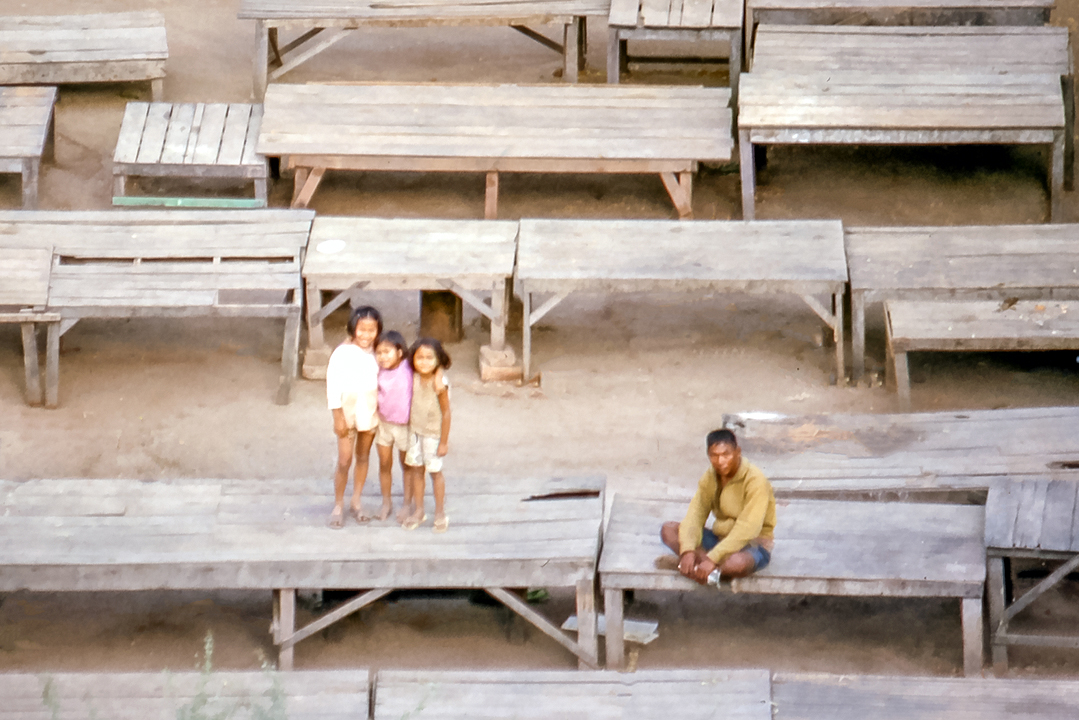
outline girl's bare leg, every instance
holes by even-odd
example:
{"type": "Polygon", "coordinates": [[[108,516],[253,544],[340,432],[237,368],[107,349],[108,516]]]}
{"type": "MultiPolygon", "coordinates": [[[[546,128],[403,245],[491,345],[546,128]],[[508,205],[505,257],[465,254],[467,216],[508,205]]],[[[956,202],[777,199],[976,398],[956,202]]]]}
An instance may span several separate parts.
{"type": "Polygon", "coordinates": [[[432,490],[435,502],[435,513],[434,526],[436,531],[444,531],[448,526],[448,519],[445,513],[444,503],[445,493],[445,482],[443,472],[431,472],[432,486],[432,490]]]}
{"type": "Polygon", "coordinates": [[[414,511],[413,482],[411,475],[415,469],[405,463],[405,458],[406,452],[402,450],[399,453],[399,460],[402,472],[403,486],[403,501],[401,507],[395,517],[399,523],[404,524],[414,511]]]}
{"type": "Polygon", "coordinates": [[[412,513],[406,520],[404,524],[407,529],[413,529],[421,524],[426,518],[424,510],[425,476],[425,469],[422,467],[411,468],[412,484],[413,489],[412,496],[415,506],[412,513]]]}
{"type": "Polygon", "coordinates": [[[338,448],[338,455],[334,477],[334,488],[335,502],[330,521],[331,527],[342,527],[344,517],[344,497],[348,482],[348,475],[353,461],[353,442],[351,436],[337,438],[338,448]]]}
{"type": "Polygon", "coordinates": [[[370,453],[376,432],[372,431],[357,432],[355,443],[355,463],[354,486],[350,507],[353,515],[357,521],[362,522],[369,521],[370,517],[364,514],[362,509],[361,494],[367,477],[370,453]]]}
{"type": "Polygon", "coordinates": [[[382,506],[377,519],[383,521],[389,518],[392,513],[392,501],[391,497],[392,487],[392,476],[393,446],[376,445],[379,461],[379,477],[382,500],[382,506]]]}

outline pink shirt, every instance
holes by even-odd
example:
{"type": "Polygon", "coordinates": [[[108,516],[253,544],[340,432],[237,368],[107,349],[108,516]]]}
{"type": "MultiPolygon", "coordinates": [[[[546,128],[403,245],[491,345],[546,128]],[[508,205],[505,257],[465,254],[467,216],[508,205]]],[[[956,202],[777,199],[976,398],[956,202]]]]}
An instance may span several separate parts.
{"type": "Polygon", "coordinates": [[[413,384],[413,370],[407,361],[403,360],[396,369],[388,370],[380,367],[378,375],[378,391],[377,395],[378,411],[381,418],[387,422],[406,425],[409,423],[413,384]]]}

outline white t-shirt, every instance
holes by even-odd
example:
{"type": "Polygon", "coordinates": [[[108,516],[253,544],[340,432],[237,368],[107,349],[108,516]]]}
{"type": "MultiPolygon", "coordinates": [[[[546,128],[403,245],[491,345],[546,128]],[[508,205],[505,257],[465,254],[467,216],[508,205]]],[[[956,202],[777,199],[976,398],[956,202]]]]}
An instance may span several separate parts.
{"type": "Polygon", "coordinates": [[[378,426],[377,405],[378,377],[378,366],[373,353],[362,349],[351,343],[346,342],[338,346],[331,355],[327,369],[326,384],[329,410],[342,409],[348,427],[361,431],[371,430],[378,426]]]}

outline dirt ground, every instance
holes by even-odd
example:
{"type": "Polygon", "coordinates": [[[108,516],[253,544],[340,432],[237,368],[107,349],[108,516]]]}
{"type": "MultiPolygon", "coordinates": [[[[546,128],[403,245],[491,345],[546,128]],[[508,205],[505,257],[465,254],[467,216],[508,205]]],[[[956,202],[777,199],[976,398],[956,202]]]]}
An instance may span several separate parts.
{"type": "MultiPolygon", "coordinates": [[[[466,313],[466,340],[449,348],[454,360],[454,426],[447,466],[449,514],[454,515],[453,482],[472,473],[604,473],[615,492],[656,477],[692,486],[706,464],[701,440],[726,412],[895,412],[896,398],[877,383],[850,388],[829,385],[831,349],[819,343],[820,321],[797,299],[727,295],[671,295],[572,296],[547,317],[535,336],[535,362],[544,375],[541,388],[479,383],[476,353],[485,336],[477,316],[466,313]]],[[[287,408],[271,403],[279,372],[281,324],[273,321],[82,321],[65,336],[59,410],[24,406],[20,341],[12,326],[0,326],[0,477],[265,478],[325,477],[329,494],[334,442],[322,382],[300,381],[287,408]]],[[[640,593],[628,616],[659,620],[659,639],[639,651],[640,668],[728,665],[843,673],[958,674],[962,665],[957,601],[742,597],[640,593]]],[[[1048,219],[1042,152],[991,147],[971,149],[779,149],[772,152],[757,193],[760,218],[837,218],[860,224],[1039,223],[1048,219]]],[[[0,598],[0,671],[192,669],[206,631],[213,631],[218,668],[255,668],[271,650],[269,593],[10,594],[0,598]]],[[[575,664],[561,648],[493,608],[472,605],[463,597],[409,597],[380,603],[297,646],[297,667],[567,668],[575,664]]],[[[560,57],[507,28],[364,30],[289,75],[287,81],[556,82],[560,57]]],[[[170,56],[164,94],[169,101],[248,101],[251,88],[252,23],[237,20],[238,0],[48,0],[38,3],[0,0],[0,14],[33,14],[159,8],[167,19],[170,56]]],[[[1065,354],[915,356],[913,401],[918,409],[994,408],[1079,403],[1079,366],[1074,353],[1065,354]]],[[[111,206],[110,161],[126,101],[148,98],[148,86],[63,87],[57,109],[56,160],[42,169],[41,209],[102,209],[111,206]]],[[[481,218],[483,178],[477,175],[330,174],[311,203],[320,214],[481,218]]],[[[505,217],[669,218],[675,215],[657,177],[510,176],[504,179],[499,212],[505,217]]],[[[715,168],[701,173],[693,195],[697,218],[740,218],[737,173],[715,168]]],[[[1016,675],[1079,675],[1079,652],[1013,650],[1016,675]]],[[[416,336],[418,297],[384,292],[371,297],[387,316],[387,326],[416,336]]],[[[1070,581],[1030,622],[1078,621],[1079,582],[1070,581]]],[[[724,84],[723,70],[633,74],[634,81],[724,84]]],[[[586,82],[604,82],[605,26],[592,23],[586,82]]],[[[879,367],[883,354],[879,307],[870,314],[869,354],[879,367]]],[[[0,175],[0,208],[19,207],[19,179],[0,175]]],[[[1060,0],[1055,23],[1073,26],[1077,0],[1060,0]]],[[[545,611],[561,620],[572,611],[569,597],[554,596],[545,611]]],[[[1079,221],[1079,195],[1066,195],[1063,219],[1079,221]]],[[[291,188],[281,181],[271,191],[271,205],[286,206],[291,188]]]]}

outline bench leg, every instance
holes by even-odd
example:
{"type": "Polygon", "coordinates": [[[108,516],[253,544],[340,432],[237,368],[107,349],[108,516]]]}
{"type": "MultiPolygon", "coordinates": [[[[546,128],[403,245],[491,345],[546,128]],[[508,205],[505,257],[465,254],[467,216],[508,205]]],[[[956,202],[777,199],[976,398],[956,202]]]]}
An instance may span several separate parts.
{"type": "Polygon", "coordinates": [[[46,373],[45,406],[53,409],[58,406],[59,364],[60,334],[60,322],[53,322],[48,324],[47,329],[46,358],[46,373]]]}
{"type": "Polygon", "coordinates": [[[522,358],[523,382],[528,383],[531,379],[531,337],[532,333],[531,316],[531,296],[527,291],[524,283],[517,281],[517,290],[522,300],[522,358]]]}
{"type": "Polygon", "coordinates": [[[491,333],[490,346],[493,351],[502,351],[505,347],[505,339],[510,299],[507,292],[508,284],[504,278],[493,283],[491,301],[491,311],[493,317],[490,324],[491,333]]]}
{"type": "Polygon", "coordinates": [[[576,589],[576,600],[578,623],[578,644],[582,651],[593,659],[592,665],[579,658],[579,669],[583,670],[596,667],[595,662],[598,658],[598,625],[596,607],[595,588],[594,579],[579,580],[576,589]]]}
{"type": "Polygon", "coordinates": [[[961,618],[963,641],[964,675],[968,677],[975,677],[980,676],[983,665],[983,624],[982,607],[983,601],[981,597],[975,598],[961,598],[961,618]]]}
{"type": "Polygon", "coordinates": [[[621,42],[616,31],[610,28],[608,37],[607,56],[607,84],[618,84],[620,80],[621,68],[621,60],[620,56],[621,42]]]}
{"type": "Polygon", "coordinates": [[[1063,131],[1056,131],[1054,135],[1054,139],[1051,150],[1049,187],[1050,197],[1050,222],[1060,222],[1062,217],[1061,208],[1063,197],[1065,149],[1065,143],[1063,131]]]}
{"type": "Polygon", "coordinates": [[[659,174],[669,195],[679,214],[679,219],[693,219],[692,200],[692,172],[680,172],[676,178],[675,174],[667,172],[659,174]]]}
{"type": "Polygon", "coordinates": [[[38,347],[36,329],[36,324],[27,322],[21,324],[21,329],[24,359],[24,366],[26,389],[26,402],[32,406],[40,405],[43,401],[40,375],[38,347]]]}
{"type": "Polygon", "coordinates": [[[23,160],[22,177],[22,201],[24,210],[36,210],[38,201],[38,184],[39,178],[40,158],[26,158],[23,160]]]}
{"type": "Polygon", "coordinates": [[[840,292],[832,295],[832,307],[835,324],[833,331],[833,336],[835,344],[836,380],[837,387],[846,387],[845,342],[845,316],[844,293],[840,292]]]}
{"type": "Polygon", "coordinates": [[[755,176],[756,168],[753,148],[748,130],[739,130],[739,144],[743,220],[755,220],[755,176]]]}
{"type": "Polygon", "coordinates": [[[126,175],[114,175],[113,190],[113,197],[124,197],[126,193],[126,175]]]}
{"type": "Polygon", "coordinates": [[[151,98],[152,102],[162,102],[164,98],[163,93],[163,88],[164,78],[156,78],[151,80],[151,98]]]}
{"type": "Polygon", "coordinates": [[[322,308],[321,293],[317,284],[310,279],[305,279],[305,290],[307,309],[308,349],[322,349],[325,345],[323,325],[322,321],[312,321],[322,308]]]}
{"type": "MultiPolygon", "coordinates": [[[[296,595],[294,587],[273,590],[273,638],[276,645],[280,646],[283,642],[294,634],[295,626],[295,601],[296,595]]],[[[279,649],[278,664],[278,670],[285,671],[293,669],[294,653],[294,647],[279,649]]]]}
{"type": "Polygon", "coordinates": [[[255,199],[261,201],[264,208],[268,203],[268,178],[256,178],[254,181],[255,199]]]}
{"type": "Polygon", "coordinates": [[[1074,187],[1075,132],[1075,91],[1074,76],[1069,75],[1061,77],[1061,82],[1064,101],[1065,120],[1064,137],[1065,142],[1064,155],[1064,189],[1071,192],[1074,187]]]}
{"type": "Polygon", "coordinates": [[[306,209],[325,173],[326,168],[316,167],[314,168],[297,168],[294,177],[294,193],[291,208],[296,209],[306,209]]]}
{"type": "Polygon", "coordinates": [[[734,130],[737,131],[738,88],[742,66],[742,34],[740,29],[733,29],[730,34],[729,80],[729,85],[731,93],[730,106],[734,112],[735,124],[734,130]]]}
{"type": "Polygon", "coordinates": [[[579,43],[580,17],[574,17],[572,21],[565,25],[563,41],[564,51],[564,60],[563,77],[567,82],[576,83],[578,79],[581,50],[579,43]]]}
{"type": "Polygon", "coordinates": [[[276,405],[288,405],[292,383],[297,373],[300,329],[300,309],[297,305],[289,314],[286,320],[283,343],[282,366],[282,373],[276,398],[276,405]]]}
{"type": "Polygon", "coordinates": [[[900,411],[904,412],[909,412],[911,408],[910,383],[907,352],[893,352],[893,376],[896,384],[896,388],[898,395],[900,411]]]}
{"type": "Polygon", "coordinates": [[[851,290],[851,305],[852,315],[851,319],[852,331],[852,381],[856,384],[863,376],[865,369],[865,304],[864,291],[851,290]]]}
{"type": "Polygon", "coordinates": [[[987,570],[986,589],[988,597],[989,623],[989,631],[993,669],[994,674],[999,677],[1006,675],[1008,668],[1008,649],[1007,644],[999,641],[999,634],[1004,616],[1006,602],[1005,593],[1005,578],[1004,573],[1005,559],[1001,557],[988,557],[987,562],[987,570]]]}
{"type": "Polygon", "coordinates": [[[253,61],[253,95],[256,103],[263,102],[267,88],[269,35],[266,23],[262,20],[255,20],[255,49],[253,61]]]}
{"type": "Polygon", "coordinates": [[[619,588],[609,588],[604,590],[604,607],[606,631],[606,669],[611,670],[623,670],[625,663],[624,628],[623,606],[624,600],[624,591],[619,588]]]}
{"type": "Polygon", "coordinates": [[[499,181],[499,175],[497,171],[491,171],[486,174],[485,203],[485,219],[492,220],[497,219],[498,207],[499,181]]]}

